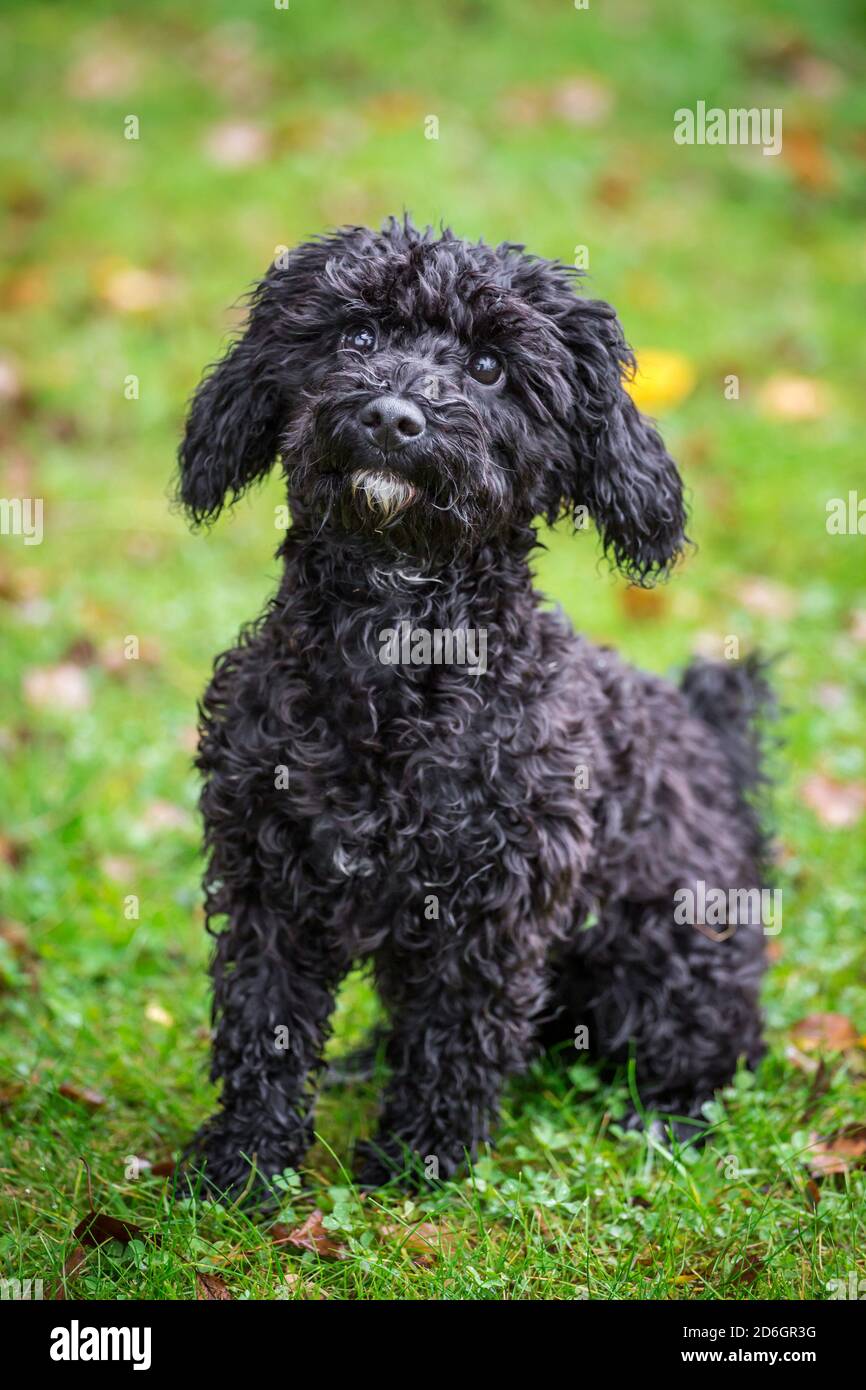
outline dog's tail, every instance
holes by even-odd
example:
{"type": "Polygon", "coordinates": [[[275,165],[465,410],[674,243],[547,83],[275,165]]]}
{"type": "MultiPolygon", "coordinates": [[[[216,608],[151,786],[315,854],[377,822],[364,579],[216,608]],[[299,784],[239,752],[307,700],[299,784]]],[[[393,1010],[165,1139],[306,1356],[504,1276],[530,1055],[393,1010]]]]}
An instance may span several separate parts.
{"type": "Polygon", "coordinates": [[[768,848],[766,822],[768,818],[767,793],[770,781],[767,764],[770,749],[777,741],[772,734],[772,726],[778,712],[777,701],[767,675],[772,662],[759,654],[751,653],[742,661],[720,662],[697,659],[684,672],[681,688],[694,714],[713,729],[726,752],[741,797],[754,826],[756,857],[765,861],[768,848]]]}

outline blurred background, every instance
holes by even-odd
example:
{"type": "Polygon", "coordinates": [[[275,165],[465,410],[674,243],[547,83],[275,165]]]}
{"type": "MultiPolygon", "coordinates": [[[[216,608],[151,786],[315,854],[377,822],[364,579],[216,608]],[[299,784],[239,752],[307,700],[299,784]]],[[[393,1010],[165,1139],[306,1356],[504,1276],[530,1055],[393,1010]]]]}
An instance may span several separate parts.
{"type": "MultiPolygon", "coordinates": [[[[274,582],[276,477],[207,535],[191,537],[166,500],[186,398],[243,317],[238,300],[280,248],[340,223],[379,223],[391,212],[588,266],[589,293],[615,303],[642,368],[633,391],[661,427],[690,489],[695,552],[667,587],[638,593],[599,565],[594,535],[545,534],[537,581],[587,633],[653,670],[676,668],[695,650],[719,654],[728,638],[780,654],[777,676],[787,713],[777,821],[785,913],[766,999],[780,1053],[797,1021],[814,1014],[852,1020],[844,1045],[856,1074],[866,1019],[864,894],[866,535],[827,533],[827,501],[866,493],[863,438],[866,115],[864,16],[856,0],[731,0],[723,5],[553,0],[445,0],[441,3],[162,3],[6,3],[0,20],[3,264],[0,276],[0,497],[44,499],[43,543],[0,534],[0,912],[0,969],[6,1062],[13,1089],[60,1076],[79,1095],[55,1122],[74,1150],[86,1092],[113,1093],[112,1145],[173,1144],[208,1107],[199,849],[191,755],[197,704],[214,656],[262,606],[274,582]],[[674,111],[706,105],[783,109],[783,146],[776,158],[755,147],[675,144],[674,111]]],[[[342,1002],[341,1037],[361,1031],[372,1005],[361,985],[342,1002]]]]}

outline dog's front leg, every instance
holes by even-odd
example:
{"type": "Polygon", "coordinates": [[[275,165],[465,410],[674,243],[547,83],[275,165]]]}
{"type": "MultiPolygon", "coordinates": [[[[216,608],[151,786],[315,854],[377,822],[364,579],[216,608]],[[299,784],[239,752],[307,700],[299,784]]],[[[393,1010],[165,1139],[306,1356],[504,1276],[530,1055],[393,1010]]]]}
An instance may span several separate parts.
{"type": "Polygon", "coordinates": [[[199,1130],[184,1155],[183,1170],[187,1184],[202,1174],[208,1192],[233,1200],[247,1191],[262,1196],[263,1179],[300,1164],[312,1138],[313,1082],[320,1064],[340,969],[319,931],[302,932],[284,916],[257,903],[235,913],[229,927],[218,936],[213,965],[215,1023],[211,1077],[222,1082],[220,1108],[199,1130]]]}
{"type": "Polygon", "coordinates": [[[377,970],[379,988],[390,1010],[392,1029],[387,1048],[391,1077],[375,1137],[358,1146],[358,1180],[362,1186],[375,1186],[399,1174],[430,1179],[450,1177],[488,1139],[497,1117],[501,1089],[507,1077],[523,1069],[533,1050],[536,1017],[544,1003],[545,981],[541,955],[525,947],[506,953],[494,927],[485,936],[496,943],[496,953],[485,960],[467,950],[465,939],[423,961],[417,957],[390,960],[385,971],[377,970]]]}

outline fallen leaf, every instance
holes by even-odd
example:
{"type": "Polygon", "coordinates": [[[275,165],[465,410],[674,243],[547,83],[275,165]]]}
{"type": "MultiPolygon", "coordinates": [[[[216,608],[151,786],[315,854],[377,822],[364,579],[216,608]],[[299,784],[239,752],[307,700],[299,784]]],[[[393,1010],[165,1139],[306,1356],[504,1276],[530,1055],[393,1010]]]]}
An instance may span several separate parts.
{"type": "Polygon", "coordinates": [[[813,193],[825,193],[831,190],[835,183],[835,174],[824,144],[818,132],[811,128],[786,126],[782,143],[782,160],[790,169],[797,184],[806,191],[813,193]]]}
{"type": "Polygon", "coordinates": [[[866,643],[866,609],[853,610],[850,616],[849,634],[856,643],[866,643]]]}
{"type": "Polygon", "coordinates": [[[163,1177],[173,1177],[177,1168],[177,1160],[173,1158],[166,1158],[152,1163],[149,1171],[152,1176],[163,1177]]]}
{"type": "Polygon", "coordinates": [[[185,811],[169,802],[158,799],[145,808],[141,818],[142,825],[149,832],[156,833],[169,830],[190,830],[192,823],[190,817],[185,811]]]}
{"type": "Polygon", "coordinates": [[[89,637],[82,635],[70,642],[62,655],[61,660],[62,664],[71,664],[81,666],[93,665],[97,659],[97,649],[89,637]]]}
{"type": "Polygon", "coordinates": [[[605,208],[615,210],[621,210],[629,207],[633,202],[636,190],[634,177],[618,172],[606,172],[598,177],[593,186],[593,198],[605,208]]]}
{"type": "Polygon", "coordinates": [[[820,419],[828,415],[831,408],[830,394],[822,382],[806,377],[791,375],[777,375],[766,381],[759,392],[758,400],[764,413],[771,418],[784,421],[808,421],[820,419]]]}
{"type": "MultiPolygon", "coordinates": [[[[139,1226],[100,1212],[91,1211],[78,1223],[73,1232],[73,1239],[86,1247],[94,1248],[115,1239],[125,1245],[133,1240],[144,1241],[148,1238],[139,1226]]],[[[156,1238],[150,1237],[157,1244],[156,1238]]]]}
{"type": "Polygon", "coordinates": [[[500,117],[510,125],[530,127],[551,119],[558,119],[579,127],[597,125],[608,115],[613,106],[613,92],[602,79],[591,74],[579,74],[555,84],[533,85],[525,84],[505,90],[498,103],[500,117]]]}
{"type": "Polygon", "coordinates": [[[128,884],[135,876],[137,872],[137,866],[132,859],[119,855],[115,856],[109,855],[102,858],[99,862],[100,869],[107,878],[114,882],[128,884]]]}
{"type": "Polygon", "coordinates": [[[442,1231],[432,1222],[423,1222],[413,1227],[397,1224],[388,1224],[381,1228],[380,1235],[384,1238],[393,1240],[410,1255],[415,1263],[429,1266],[453,1245],[453,1237],[448,1233],[442,1231]]]}
{"type": "Polygon", "coordinates": [[[78,666],[69,663],[51,667],[34,667],[24,673],[23,684],[24,696],[28,703],[36,708],[57,710],[65,712],[82,712],[90,706],[91,692],[87,677],[78,666]]]}
{"type": "Polygon", "coordinates": [[[837,710],[843,707],[846,701],[847,693],[844,687],[832,682],[823,682],[816,687],[815,694],[815,703],[822,708],[829,711],[837,710]]]}
{"type": "Polygon", "coordinates": [[[0,832],[0,859],[11,868],[17,870],[22,866],[29,852],[29,848],[26,844],[0,832]]]}
{"type": "Polygon", "coordinates": [[[794,1024],[791,1030],[791,1034],[801,1048],[808,1052],[815,1051],[844,1051],[859,1044],[859,1036],[853,1024],[845,1015],[834,1013],[813,1013],[794,1024]]]}
{"type": "MultiPolygon", "coordinates": [[[[72,1238],[76,1243],[64,1262],[63,1275],[67,1280],[76,1276],[86,1262],[87,1250],[115,1240],[126,1246],[131,1240],[150,1241],[154,1244],[160,1244],[158,1235],[149,1236],[137,1225],[91,1210],[78,1224],[72,1233],[72,1238]]],[[[62,1283],[51,1296],[55,1300],[65,1300],[66,1296],[62,1283]]]]}
{"type": "Polygon", "coordinates": [[[58,1087],[59,1094],[76,1103],[81,1104],[90,1109],[98,1109],[106,1104],[106,1098],[94,1089],[77,1087],[71,1083],[65,1082],[58,1087]]]}
{"type": "Polygon", "coordinates": [[[0,360],[0,400],[7,406],[21,401],[24,394],[19,372],[11,357],[3,356],[0,360]]]}
{"type": "Polygon", "coordinates": [[[23,971],[32,989],[37,988],[40,960],[39,955],[32,945],[29,934],[23,925],[14,921],[3,919],[0,923],[0,938],[7,946],[23,971]]]}
{"type": "Polygon", "coordinates": [[[814,773],[801,785],[801,797],[822,824],[832,828],[846,828],[858,823],[866,810],[866,784],[859,782],[843,782],[821,773],[814,773]]]}
{"type": "Polygon", "coordinates": [[[690,361],[682,354],[665,350],[648,348],[636,351],[637,369],[634,379],[626,382],[626,389],[638,408],[652,416],[661,414],[677,405],[691,393],[696,383],[696,373],[690,361]]]}
{"type": "Polygon", "coordinates": [[[348,1254],[347,1248],[336,1239],[323,1225],[323,1212],[316,1208],[301,1226],[291,1231],[285,1241],[297,1248],[311,1250],[322,1258],[344,1259],[348,1254]]]}
{"type": "Polygon", "coordinates": [[[755,577],[744,580],[737,586],[736,593],[739,602],[750,612],[763,617],[785,620],[795,617],[798,607],[798,598],[792,590],[777,582],[763,577],[755,577]]]}
{"type": "Polygon", "coordinates": [[[241,168],[262,162],[269,154],[269,138],[265,129],[251,122],[227,121],[214,126],[208,133],[204,142],[204,152],[212,164],[224,168],[241,168]]]}
{"type": "Polygon", "coordinates": [[[815,1134],[810,1135],[810,1167],[812,1175],[817,1178],[834,1174],[845,1174],[863,1165],[866,1160],[866,1126],[858,1125],[847,1125],[826,1140],[815,1134]]]}
{"type": "Polygon", "coordinates": [[[572,77],[553,86],[550,92],[550,109],[552,113],[571,125],[583,127],[599,124],[611,111],[614,103],[612,90],[603,80],[593,75],[586,74],[572,77]]]}
{"type": "Polygon", "coordinates": [[[115,640],[105,645],[98,655],[100,666],[113,676],[121,679],[128,678],[144,667],[153,668],[158,666],[162,658],[162,649],[156,640],[149,638],[140,638],[138,642],[136,656],[127,655],[126,640],[115,640]]]}
{"type": "MultiPolygon", "coordinates": [[[[75,1246],[64,1261],[63,1270],[64,1280],[69,1280],[75,1277],[86,1262],[87,1254],[85,1247],[79,1244],[75,1246]]],[[[58,1301],[65,1301],[66,1297],[65,1289],[62,1282],[53,1294],[53,1300],[58,1301]]]]}
{"type": "Polygon", "coordinates": [[[24,1087],[23,1083],[13,1083],[0,1088],[0,1109],[8,1108],[24,1091],[24,1087]]]}
{"type": "Polygon", "coordinates": [[[195,1274],[196,1284],[196,1299],[203,1301],[232,1301],[232,1295],[223,1279],[214,1273],[196,1270],[195,1274]]]}
{"type": "Polygon", "coordinates": [[[292,1272],[286,1272],[283,1276],[283,1283],[289,1290],[297,1290],[303,1298],[310,1297],[320,1301],[328,1301],[331,1296],[318,1286],[310,1281],[292,1272]]]}
{"type": "Polygon", "coordinates": [[[741,1256],[737,1257],[732,1264],[730,1271],[731,1277],[738,1283],[744,1286],[752,1285],[762,1272],[765,1266],[765,1260],[758,1255],[747,1252],[741,1256]]]}
{"type": "Polygon", "coordinates": [[[659,589],[649,590],[630,585],[619,591],[620,606],[628,619],[640,622],[657,619],[664,613],[668,605],[667,596],[659,589]]]}
{"type": "Polygon", "coordinates": [[[146,1006],[145,1013],[145,1017],[149,1020],[165,1028],[170,1028],[174,1026],[174,1017],[156,1001],[152,1001],[146,1006]]]}
{"type": "Polygon", "coordinates": [[[132,50],[112,40],[89,37],[86,52],[74,62],[67,75],[67,89],[70,95],[79,100],[94,101],[129,95],[138,81],[140,64],[137,54],[132,50]]]}
{"type": "Polygon", "coordinates": [[[423,105],[416,92],[403,90],[392,90],[375,94],[361,109],[361,115],[378,129],[385,131],[396,131],[410,128],[421,124],[426,113],[423,105]]]}
{"type": "Polygon", "coordinates": [[[157,271],[110,260],[95,266],[93,277],[97,292],[102,301],[117,312],[134,315],[151,313],[176,296],[176,285],[173,279],[157,271]]]}

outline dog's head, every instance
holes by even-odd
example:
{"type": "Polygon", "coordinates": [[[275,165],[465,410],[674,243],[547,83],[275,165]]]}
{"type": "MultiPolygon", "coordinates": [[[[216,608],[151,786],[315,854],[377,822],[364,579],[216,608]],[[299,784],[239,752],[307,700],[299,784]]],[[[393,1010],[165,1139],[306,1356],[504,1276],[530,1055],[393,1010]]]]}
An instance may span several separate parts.
{"type": "Polygon", "coordinates": [[[622,385],[634,364],[615,313],[607,304],[577,297],[570,268],[526,255],[521,246],[473,244],[391,219],[380,233],[353,227],[302,246],[273,264],[252,297],[247,331],[200,386],[193,400],[180,455],[180,496],[196,522],[212,519],[282,457],[295,516],[364,533],[378,533],[403,553],[422,555],[474,546],[538,516],[591,515],[609,555],[638,584],[667,571],[685,543],[681,480],[654,427],[641,416],[622,385]]]}

